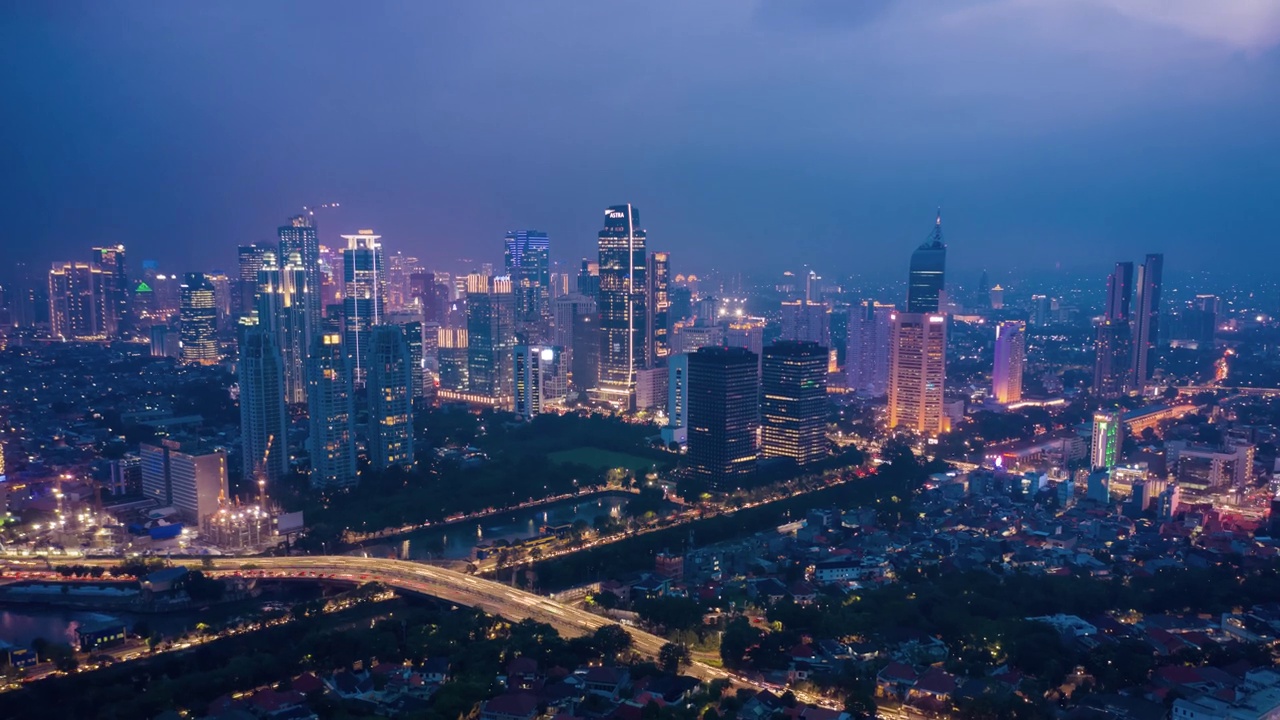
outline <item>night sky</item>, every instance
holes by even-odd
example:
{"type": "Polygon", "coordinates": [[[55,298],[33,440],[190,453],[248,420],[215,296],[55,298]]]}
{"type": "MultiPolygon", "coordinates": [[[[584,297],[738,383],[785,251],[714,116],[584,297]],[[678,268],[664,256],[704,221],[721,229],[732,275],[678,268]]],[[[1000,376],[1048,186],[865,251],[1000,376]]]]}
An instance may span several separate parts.
{"type": "Polygon", "coordinates": [[[554,258],[571,262],[591,251],[607,205],[630,201],[639,206],[652,248],[672,250],[677,269],[768,270],[814,262],[830,273],[901,272],[942,206],[953,268],[1097,267],[1163,250],[1168,268],[1258,269],[1280,261],[1280,3],[1264,0],[974,0],[969,2],[893,3],[877,0],[547,1],[277,2],[99,2],[0,0],[1,243],[10,262],[86,258],[90,244],[125,242],[133,262],[152,257],[174,271],[233,267],[236,244],[265,240],[304,204],[339,200],[344,207],[320,221],[323,241],[365,226],[380,231],[388,248],[420,256],[428,267],[456,267],[459,256],[500,263],[502,233],[522,226],[551,232],[554,258]]]}

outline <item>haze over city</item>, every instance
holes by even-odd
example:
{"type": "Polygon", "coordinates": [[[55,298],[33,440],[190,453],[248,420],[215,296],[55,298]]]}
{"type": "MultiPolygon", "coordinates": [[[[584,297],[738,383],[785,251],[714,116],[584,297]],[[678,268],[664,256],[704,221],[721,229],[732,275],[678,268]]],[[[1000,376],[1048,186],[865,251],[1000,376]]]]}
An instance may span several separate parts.
{"type": "Polygon", "coordinates": [[[1118,0],[1032,3],[998,0],[929,4],[816,0],[700,3],[387,3],[364,8],[337,2],[277,2],[247,10],[238,4],[122,2],[9,3],[0,26],[1,91],[12,109],[0,121],[9,148],[0,182],[8,257],[48,262],[86,243],[128,243],[135,258],[226,268],[233,245],[267,239],[279,220],[304,206],[339,200],[344,209],[320,221],[323,241],[369,226],[406,253],[441,261],[470,256],[514,227],[540,227],[557,240],[556,260],[572,261],[592,249],[600,208],[625,199],[645,209],[648,231],[689,268],[760,272],[780,265],[823,264],[832,273],[902,271],[902,253],[921,241],[936,206],[947,214],[956,269],[1082,267],[1098,256],[1199,253],[1198,267],[1227,270],[1240,255],[1274,263],[1274,179],[1279,171],[1280,10],[1274,3],[1118,0]]]}

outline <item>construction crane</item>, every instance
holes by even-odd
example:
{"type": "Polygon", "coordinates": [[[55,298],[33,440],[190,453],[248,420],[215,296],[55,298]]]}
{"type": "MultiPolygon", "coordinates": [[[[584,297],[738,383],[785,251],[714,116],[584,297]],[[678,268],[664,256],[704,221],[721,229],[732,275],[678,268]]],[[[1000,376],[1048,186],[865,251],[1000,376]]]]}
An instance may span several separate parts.
{"type": "Polygon", "coordinates": [[[314,217],[318,210],[335,209],[340,207],[340,203],[335,202],[319,204],[305,205],[303,207],[304,213],[309,217],[314,217]]]}
{"type": "Polygon", "coordinates": [[[266,494],[265,490],[268,477],[266,464],[274,441],[274,434],[269,434],[265,448],[261,458],[256,462],[254,473],[259,488],[258,499],[264,510],[266,509],[266,494]]]}

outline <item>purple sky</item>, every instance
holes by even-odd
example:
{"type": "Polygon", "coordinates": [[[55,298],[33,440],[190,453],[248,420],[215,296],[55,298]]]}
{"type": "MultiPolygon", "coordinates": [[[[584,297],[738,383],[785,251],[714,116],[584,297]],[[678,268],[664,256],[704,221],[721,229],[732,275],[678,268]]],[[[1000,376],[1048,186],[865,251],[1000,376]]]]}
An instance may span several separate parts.
{"type": "Polygon", "coordinates": [[[463,256],[498,262],[505,230],[527,226],[551,233],[554,258],[571,262],[593,250],[605,205],[631,201],[639,207],[653,248],[672,250],[677,270],[715,267],[758,271],[814,263],[829,273],[901,271],[941,205],[954,268],[1092,267],[1163,250],[1169,269],[1258,267],[1280,261],[1274,218],[1280,207],[1280,6],[1268,0],[971,0],[966,2],[892,3],[881,0],[707,0],[700,2],[236,2],[4,2],[0,2],[0,95],[2,245],[10,259],[38,261],[85,257],[91,244],[125,242],[134,262],[153,257],[174,271],[232,267],[236,244],[266,239],[303,204],[338,200],[345,207],[321,221],[324,239],[367,226],[382,233],[385,244],[444,268],[463,256]]]}

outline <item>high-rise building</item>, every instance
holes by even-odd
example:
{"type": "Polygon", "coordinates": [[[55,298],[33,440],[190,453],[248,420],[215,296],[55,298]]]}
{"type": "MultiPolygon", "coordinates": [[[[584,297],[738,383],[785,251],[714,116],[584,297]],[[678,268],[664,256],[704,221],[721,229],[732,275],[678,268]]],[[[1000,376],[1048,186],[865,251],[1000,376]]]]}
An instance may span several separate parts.
{"type": "Polygon", "coordinates": [[[754,353],[742,348],[707,347],[688,356],[687,412],[689,470],[693,477],[703,482],[711,491],[730,492],[740,488],[755,471],[758,453],[759,409],[759,389],[758,360],[754,353]]]}
{"type": "Polygon", "coordinates": [[[100,268],[101,292],[102,303],[100,313],[103,333],[109,337],[118,337],[132,331],[132,319],[130,309],[130,298],[124,245],[92,247],[91,264],[100,268]]]}
{"type": "Polygon", "coordinates": [[[458,392],[466,392],[469,386],[468,360],[469,346],[468,334],[465,328],[440,327],[437,332],[437,347],[438,377],[441,388],[458,392]]]}
{"type": "Polygon", "coordinates": [[[237,299],[236,312],[242,316],[252,316],[257,307],[257,300],[256,296],[259,278],[258,274],[263,265],[266,254],[273,250],[268,245],[262,244],[239,245],[238,252],[237,299]]]}
{"type": "Polygon", "coordinates": [[[1134,389],[1140,391],[1153,376],[1155,356],[1159,336],[1158,328],[1162,282],[1163,254],[1148,254],[1143,265],[1138,269],[1133,324],[1133,348],[1130,374],[1134,389]]]}
{"type": "Polygon", "coordinates": [[[939,314],[903,313],[893,312],[891,316],[891,330],[888,399],[888,424],[890,428],[905,427],[922,434],[936,435],[946,431],[948,424],[943,411],[945,380],[946,318],[939,314]]]}
{"type": "Polygon", "coordinates": [[[307,304],[316,298],[308,291],[306,270],[297,251],[284,258],[278,258],[274,252],[264,254],[262,267],[259,272],[256,313],[259,327],[272,335],[273,343],[282,357],[284,377],[284,397],[287,404],[305,403],[307,382],[306,373],[306,358],[312,342],[314,331],[311,321],[314,315],[307,304]]]}
{"type": "Polygon", "coordinates": [[[892,330],[892,317],[895,310],[893,306],[867,300],[850,308],[846,357],[846,384],[850,391],[861,392],[873,397],[884,395],[887,391],[889,373],[890,345],[892,330]]]}
{"type": "Polygon", "coordinates": [[[534,230],[509,231],[506,235],[504,257],[506,273],[511,279],[515,300],[517,321],[527,328],[546,328],[551,322],[549,237],[546,233],[534,230]]]}
{"type": "Polygon", "coordinates": [[[368,356],[369,434],[369,453],[372,466],[380,470],[396,467],[408,470],[414,465],[413,390],[413,378],[414,370],[408,343],[403,329],[396,325],[382,325],[374,328],[370,336],[371,341],[368,356]]]}
{"type": "Polygon", "coordinates": [[[420,272],[409,275],[409,283],[410,303],[418,307],[424,322],[429,323],[434,322],[441,326],[448,325],[450,298],[448,285],[437,280],[435,273],[425,272],[420,272]]]}
{"type": "Polygon", "coordinates": [[[94,339],[106,337],[103,308],[105,301],[102,291],[102,271],[93,263],[61,262],[52,265],[48,278],[48,300],[51,328],[53,336],[68,339],[94,339]]]}
{"type": "MultiPolygon", "coordinates": [[[[409,354],[411,371],[411,396],[414,401],[425,397],[425,374],[427,345],[424,324],[418,320],[408,320],[397,323],[402,330],[405,338],[409,354]]],[[[436,329],[434,325],[431,329],[431,348],[433,358],[436,338],[436,329]]]]}
{"type": "Polygon", "coordinates": [[[1041,327],[1051,324],[1051,301],[1048,296],[1041,294],[1034,294],[1031,298],[1031,308],[1030,321],[1031,325],[1041,327]]]}
{"type": "Polygon", "coordinates": [[[592,262],[585,258],[581,261],[581,267],[576,280],[576,289],[578,293],[594,300],[598,299],[600,287],[600,267],[598,262],[592,262]]]}
{"type": "Polygon", "coordinates": [[[379,235],[375,235],[372,230],[364,229],[353,235],[342,235],[349,245],[343,252],[344,288],[343,293],[343,341],[349,360],[349,369],[356,387],[362,387],[365,381],[366,357],[372,328],[382,323],[386,305],[386,278],[384,257],[379,235]]]}
{"type": "Polygon", "coordinates": [[[578,345],[573,333],[576,318],[581,315],[596,315],[596,303],[594,299],[577,293],[571,293],[558,297],[553,301],[554,313],[554,330],[553,339],[555,345],[570,351],[578,345]]]}
{"type": "Polygon", "coordinates": [[[245,334],[238,364],[238,375],[243,477],[274,484],[287,474],[289,466],[289,454],[287,446],[287,415],[285,403],[285,376],[282,356],[273,334],[266,329],[251,329],[245,334]]]}
{"type": "Polygon", "coordinates": [[[1100,397],[1115,397],[1124,393],[1131,384],[1129,378],[1131,359],[1131,330],[1130,299],[1133,276],[1133,263],[1120,261],[1108,277],[1106,304],[1102,318],[1096,329],[1094,380],[1093,384],[1094,392],[1100,397]]]}
{"type": "MultiPolygon", "coordinates": [[[[305,214],[291,217],[286,225],[278,226],[279,248],[279,259],[282,263],[289,262],[296,252],[298,265],[303,271],[305,276],[303,305],[308,316],[307,326],[314,331],[319,328],[323,314],[321,258],[317,231],[311,215],[305,214]]],[[[310,346],[312,338],[308,336],[306,348],[310,346]]]]}
{"type": "Polygon", "coordinates": [[[764,318],[746,317],[736,318],[725,326],[723,344],[728,347],[740,347],[748,349],[762,358],[764,350],[764,331],[767,324],[764,318]]]}
{"type": "Polygon", "coordinates": [[[581,391],[586,391],[599,385],[601,344],[600,339],[599,316],[595,311],[574,315],[572,319],[572,338],[573,344],[570,354],[571,381],[574,388],[581,391]]]}
{"type": "Polygon", "coordinates": [[[670,258],[668,252],[654,252],[649,254],[646,276],[647,295],[645,304],[648,314],[646,324],[648,335],[646,342],[646,349],[648,354],[647,365],[652,367],[663,361],[671,352],[669,333],[670,287],[670,258]]]}
{"type": "Polygon", "coordinates": [[[912,253],[910,264],[907,309],[907,313],[920,314],[938,313],[941,309],[940,297],[945,287],[945,270],[946,248],[942,235],[940,211],[934,228],[928,239],[912,253]]]}
{"type": "Polygon", "coordinates": [[[827,399],[826,395],[828,351],[815,342],[797,341],[779,341],[764,349],[762,362],[760,416],[760,455],[766,458],[790,458],[800,465],[810,464],[827,457],[826,422],[827,399]]]}
{"type": "Polygon", "coordinates": [[[481,274],[472,274],[467,277],[467,319],[469,391],[499,401],[499,405],[509,404],[512,397],[513,374],[511,369],[512,353],[516,343],[515,316],[515,302],[511,278],[505,276],[493,277],[481,274]]]}
{"type": "Polygon", "coordinates": [[[310,484],[312,488],[328,491],[351,487],[357,484],[356,464],[354,394],[351,374],[348,368],[348,359],[340,334],[327,333],[316,337],[308,362],[308,377],[309,383],[307,395],[310,429],[308,444],[310,452],[310,484]]]}
{"type": "Polygon", "coordinates": [[[226,452],[219,448],[208,448],[195,443],[164,439],[157,444],[145,443],[140,444],[142,494],[154,499],[163,507],[173,507],[188,523],[197,523],[217,510],[219,501],[228,495],[226,452]]]}
{"type": "Polygon", "coordinates": [[[236,326],[232,311],[233,305],[231,278],[221,271],[214,271],[206,274],[206,278],[214,288],[217,325],[221,332],[236,326]]]}
{"type": "Polygon", "coordinates": [[[1111,468],[1118,464],[1120,458],[1124,427],[1122,419],[1119,413],[1109,412],[1099,412],[1094,414],[1090,457],[1092,468],[1111,468]]]}
{"type": "Polygon", "coordinates": [[[632,404],[635,382],[635,371],[645,366],[648,354],[645,346],[647,338],[646,281],[647,267],[646,232],[641,228],[637,209],[628,204],[609,207],[605,212],[605,225],[598,235],[599,257],[599,291],[598,304],[600,341],[599,380],[597,388],[600,397],[627,408],[632,404]]]}
{"type": "Polygon", "coordinates": [[[1021,321],[1002,321],[996,325],[996,334],[994,350],[993,387],[993,395],[999,404],[1008,404],[1022,400],[1022,381],[1026,355],[1025,323],[1021,321]]]}
{"type": "Polygon", "coordinates": [[[180,327],[181,359],[185,364],[214,365],[220,360],[217,336],[217,312],[213,286],[202,273],[186,273],[180,288],[180,305],[179,309],[180,327]]]}
{"type": "Polygon", "coordinates": [[[411,295],[410,278],[421,269],[417,258],[404,255],[398,251],[387,256],[386,285],[386,295],[387,309],[391,311],[401,311],[411,306],[411,295]]]}
{"type": "Polygon", "coordinates": [[[814,342],[825,348],[831,348],[830,308],[826,303],[804,299],[781,302],[781,340],[814,342]]]}
{"type": "Polygon", "coordinates": [[[677,353],[669,356],[667,368],[668,374],[667,424],[662,429],[662,440],[667,444],[675,443],[680,446],[685,446],[687,442],[688,354],[677,353]]]}
{"type": "Polygon", "coordinates": [[[515,414],[523,419],[528,420],[545,411],[549,403],[563,401],[567,394],[567,369],[564,365],[561,348],[544,345],[522,345],[515,346],[513,354],[513,368],[514,408],[515,414]]]}

